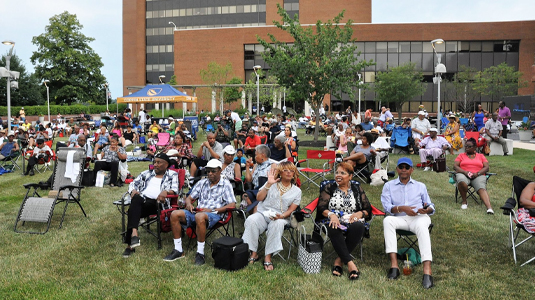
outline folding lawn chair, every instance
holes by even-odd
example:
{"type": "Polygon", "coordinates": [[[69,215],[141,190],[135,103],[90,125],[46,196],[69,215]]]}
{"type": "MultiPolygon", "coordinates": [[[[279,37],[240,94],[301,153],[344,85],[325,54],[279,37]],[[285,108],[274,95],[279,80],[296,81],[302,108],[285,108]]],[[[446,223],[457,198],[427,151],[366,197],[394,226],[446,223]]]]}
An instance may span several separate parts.
{"type": "MultiPolygon", "coordinates": [[[[407,230],[396,229],[397,239],[399,243],[400,240],[404,241],[407,246],[406,250],[401,253],[402,256],[406,254],[411,248],[415,250],[416,252],[420,254],[418,244],[418,240],[416,236],[416,234],[411,231],[407,230]]],[[[430,234],[431,234],[434,224],[431,223],[428,228],[430,234]]]]}
{"type": "Polygon", "coordinates": [[[65,205],[59,227],[60,229],[64,220],[67,209],[69,203],[77,203],[85,217],[87,216],[83,208],[80,203],[81,184],[83,171],[83,165],[85,158],[84,150],[80,148],[60,148],[58,155],[58,161],[55,165],[53,175],[52,188],[47,197],[41,197],[38,192],[38,189],[49,185],[33,184],[28,184],[24,185],[27,191],[16,218],[14,229],[15,232],[36,233],[43,234],[47,232],[50,226],[55,205],[65,201],[65,205]],[[18,227],[21,221],[23,226],[28,222],[48,223],[44,231],[19,231],[18,227]]]}
{"type": "Polygon", "coordinates": [[[303,186],[307,182],[309,186],[311,182],[318,187],[321,186],[314,181],[319,178],[326,181],[325,175],[333,170],[328,165],[333,164],[336,157],[335,151],[309,150],[307,150],[307,158],[299,161],[299,164],[306,162],[306,167],[299,167],[297,168],[300,175],[304,176],[306,178],[306,182],[301,183],[303,186]],[[329,160],[323,164],[322,168],[310,168],[310,160],[329,160]]]}
{"type": "Polygon", "coordinates": [[[396,153],[396,149],[398,149],[398,154],[404,152],[409,155],[411,146],[410,140],[412,139],[412,131],[410,127],[404,128],[402,126],[398,126],[394,128],[390,141],[391,141],[391,147],[393,148],[392,153],[396,153]]]}
{"type": "MultiPolygon", "coordinates": [[[[467,195],[467,199],[472,198],[477,204],[481,204],[480,200],[479,202],[477,191],[470,185],[468,187],[467,195]]],[[[455,200],[457,204],[459,200],[461,197],[458,188],[457,183],[455,178],[457,173],[453,171],[448,171],[448,172],[455,183],[455,200]]],[[[486,184],[488,184],[488,181],[491,176],[496,175],[498,174],[494,173],[487,173],[485,174],[486,178],[486,184]]]]}
{"type": "Polygon", "coordinates": [[[7,170],[13,170],[16,168],[20,170],[22,169],[20,165],[19,165],[21,160],[22,154],[22,150],[20,141],[16,140],[19,146],[19,150],[17,151],[12,151],[10,155],[1,160],[0,161],[0,168],[3,168],[7,170]]]}
{"type": "MultiPolygon", "coordinates": [[[[325,224],[321,223],[317,223],[312,219],[312,215],[316,211],[319,199],[320,198],[316,198],[309,204],[302,209],[301,212],[304,213],[305,218],[311,218],[313,223],[314,230],[316,233],[323,234],[327,236],[327,228],[325,224]]],[[[361,241],[359,241],[360,251],[360,258],[363,262],[363,240],[370,237],[369,232],[370,226],[373,219],[377,216],[383,216],[386,214],[371,204],[372,211],[372,215],[371,219],[364,224],[366,230],[361,241]]],[[[321,182],[320,187],[320,194],[327,184],[334,182],[334,180],[326,180],[321,182]]],[[[331,241],[327,238],[324,241],[324,245],[331,241]]],[[[327,257],[331,256],[335,251],[326,256],[327,257]]],[[[352,183],[356,183],[354,180],[352,183]]]]}
{"type": "MultiPolygon", "coordinates": [[[[517,255],[516,250],[519,246],[523,244],[529,240],[535,237],[535,233],[531,233],[527,231],[524,225],[518,220],[518,216],[515,210],[522,207],[520,203],[520,196],[523,190],[531,181],[521,178],[517,176],[513,176],[512,193],[511,198],[507,199],[505,203],[501,208],[504,215],[509,215],[509,240],[510,242],[508,246],[512,248],[515,265],[517,262],[517,255]],[[516,241],[519,236],[520,232],[525,232],[528,236],[524,239],[517,243],[516,241]]],[[[521,267],[535,260],[535,256],[532,257],[521,265],[521,267]]],[[[533,251],[530,252],[533,254],[533,251]]]]}
{"type": "Polygon", "coordinates": [[[170,134],[166,132],[161,132],[163,133],[158,133],[158,141],[155,146],[156,146],[156,149],[160,150],[164,149],[171,143],[170,134]]]}

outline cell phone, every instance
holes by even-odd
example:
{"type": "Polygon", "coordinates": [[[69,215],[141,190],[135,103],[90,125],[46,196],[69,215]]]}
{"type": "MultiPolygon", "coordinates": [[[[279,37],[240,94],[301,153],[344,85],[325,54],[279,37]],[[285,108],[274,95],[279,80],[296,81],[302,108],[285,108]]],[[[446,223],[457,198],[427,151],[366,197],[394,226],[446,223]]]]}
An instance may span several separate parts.
{"type": "Polygon", "coordinates": [[[347,227],[345,225],[341,224],[340,223],[339,227],[341,230],[346,231],[347,229],[347,227]]]}

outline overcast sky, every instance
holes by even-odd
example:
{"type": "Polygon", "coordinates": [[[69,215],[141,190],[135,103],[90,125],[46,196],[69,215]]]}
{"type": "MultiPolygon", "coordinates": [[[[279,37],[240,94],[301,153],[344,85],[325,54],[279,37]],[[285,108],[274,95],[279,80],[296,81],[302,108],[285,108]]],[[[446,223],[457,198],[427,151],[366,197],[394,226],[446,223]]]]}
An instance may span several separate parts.
{"type": "MultiPolygon", "coordinates": [[[[83,25],[82,34],[96,39],[90,45],[101,57],[104,64],[102,73],[109,81],[113,98],[122,96],[122,0],[94,0],[90,1],[70,0],[19,0],[15,1],[3,0],[0,6],[0,41],[11,40],[15,42],[15,52],[25,65],[28,71],[33,72],[33,66],[30,61],[31,53],[37,49],[31,42],[32,37],[42,34],[49,23],[51,17],[64,11],[77,15],[79,22],[83,25]]],[[[372,0],[372,23],[379,23],[481,22],[490,21],[535,20],[535,0],[510,0],[506,1],[470,0],[428,1],[420,0],[372,0]]],[[[0,53],[5,54],[9,48],[4,45],[0,44],[0,53]]]]}

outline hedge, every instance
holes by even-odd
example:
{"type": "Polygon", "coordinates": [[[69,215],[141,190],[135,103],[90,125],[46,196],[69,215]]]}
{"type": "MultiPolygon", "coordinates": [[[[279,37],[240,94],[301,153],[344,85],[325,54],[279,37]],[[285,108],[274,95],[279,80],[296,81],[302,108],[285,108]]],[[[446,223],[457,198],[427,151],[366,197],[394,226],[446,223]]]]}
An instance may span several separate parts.
{"type": "MultiPolygon", "coordinates": [[[[98,114],[106,111],[106,105],[81,105],[50,105],[50,112],[51,116],[55,116],[59,113],[62,115],[75,115],[83,113],[90,114],[98,114]]],[[[48,110],[46,104],[41,106],[25,106],[25,112],[27,116],[36,116],[41,115],[45,116],[48,115],[48,110]]],[[[11,116],[17,116],[22,106],[11,106],[11,116]]],[[[7,116],[7,106],[0,106],[0,116],[7,116]]],[[[119,112],[122,112],[127,106],[127,104],[119,104],[119,112]]],[[[115,104],[109,106],[111,113],[114,113],[117,109],[115,104]]]]}

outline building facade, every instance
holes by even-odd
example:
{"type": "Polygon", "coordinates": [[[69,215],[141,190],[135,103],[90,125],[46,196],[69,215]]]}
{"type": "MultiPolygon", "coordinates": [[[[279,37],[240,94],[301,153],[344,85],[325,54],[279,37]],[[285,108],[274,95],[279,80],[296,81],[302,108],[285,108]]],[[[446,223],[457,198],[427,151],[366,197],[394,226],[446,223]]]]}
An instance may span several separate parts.
{"type": "MultiPolygon", "coordinates": [[[[290,15],[298,14],[301,24],[314,24],[318,20],[331,19],[345,9],[345,20],[351,19],[361,59],[372,60],[376,63],[362,71],[362,80],[373,87],[376,73],[411,61],[423,71],[426,90],[424,94],[405,104],[403,111],[415,111],[422,103],[428,111],[436,112],[438,88],[432,81],[434,67],[437,63],[430,41],[440,37],[446,42],[435,47],[448,71],[442,78],[451,78],[465,66],[479,71],[504,62],[522,72],[529,86],[518,90],[520,95],[534,94],[535,21],[468,23],[373,24],[371,18],[371,0],[341,0],[333,1],[306,0],[196,0],[123,0],[123,77],[124,93],[128,93],[126,86],[142,86],[149,83],[157,83],[159,75],[165,75],[167,82],[173,74],[177,76],[178,85],[202,85],[200,70],[206,68],[209,62],[214,61],[222,65],[231,62],[235,75],[247,81],[253,72],[253,66],[259,65],[269,73],[269,67],[260,56],[263,50],[256,37],[267,39],[269,34],[273,34],[281,41],[292,42],[291,38],[272,25],[272,20],[279,20],[276,4],[281,3],[290,15]]],[[[341,99],[327,98],[325,102],[334,110],[342,109],[356,101],[344,95],[341,99]]],[[[371,88],[362,95],[363,108],[376,108],[375,95],[371,88]]],[[[498,100],[483,97],[479,99],[488,110],[496,107],[498,100]]],[[[210,110],[211,100],[200,97],[198,109],[210,110]]],[[[454,101],[441,94],[446,109],[456,109],[454,101]]]]}

